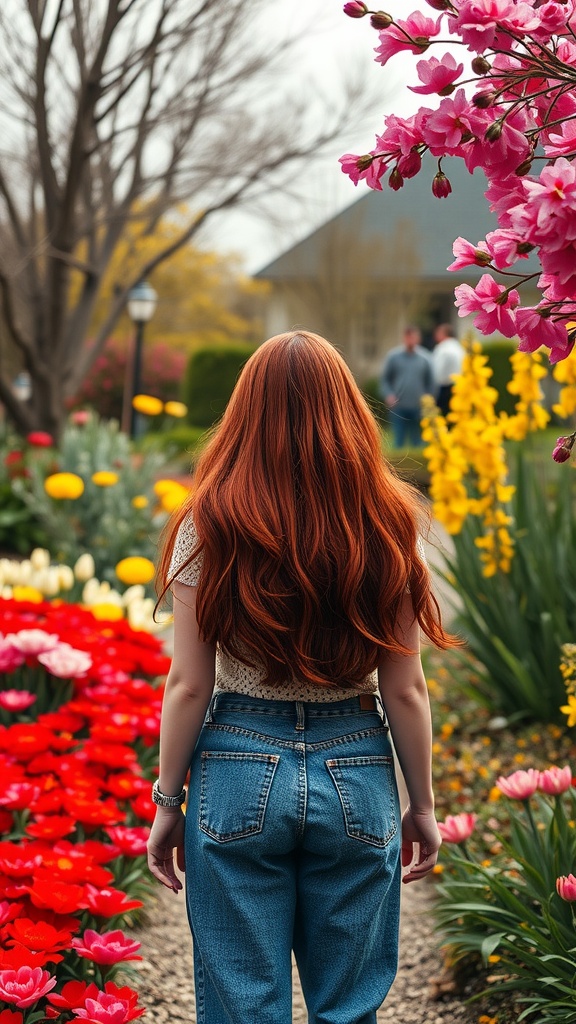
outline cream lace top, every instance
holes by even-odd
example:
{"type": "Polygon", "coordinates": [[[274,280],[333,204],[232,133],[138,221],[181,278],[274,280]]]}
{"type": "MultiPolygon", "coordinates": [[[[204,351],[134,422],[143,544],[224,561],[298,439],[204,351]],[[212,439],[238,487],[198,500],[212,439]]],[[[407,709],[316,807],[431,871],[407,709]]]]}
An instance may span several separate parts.
{"type": "MultiPolygon", "coordinates": [[[[298,701],[331,702],[343,700],[361,693],[376,693],[378,686],[377,670],[366,677],[364,686],[353,689],[334,688],[330,689],[305,683],[294,678],[287,678],[283,685],[263,686],[264,671],[257,666],[249,666],[229,656],[221,646],[217,644],[216,653],[216,690],[233,692],[268,699],[298,701]]],[[[197,543],[197,535],[192,517],[188,516],[183,521],[177,534],[169,569],[169,578],[175,573],[178,582],[191,586],[198,584],[202,566],[202,552],[179,573],[177,568],[184,563],[197,543]]]]}

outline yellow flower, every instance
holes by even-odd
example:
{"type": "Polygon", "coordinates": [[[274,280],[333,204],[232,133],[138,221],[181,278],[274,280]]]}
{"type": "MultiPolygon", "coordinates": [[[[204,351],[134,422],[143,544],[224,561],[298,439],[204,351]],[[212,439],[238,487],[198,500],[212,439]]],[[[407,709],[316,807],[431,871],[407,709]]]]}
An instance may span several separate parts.
{"type": "Polygon", "coordinates": [[[439,874],[443,873],[444,869],[444,865],[439,863],[436,863],[432,869],[432,873],[435,874],[439,874]]]}
{"type": "Polygon", "coordinates": [[[157,496],[161,498],[164,494],[173,489],[178,484],[172,479],[161,479],[156,481],[153,487],[154,492],[157,496]]]}
{"type": "Polygon", "coordinates": [[[501,793],[499,789],[495,786],[490,789],[488,798],[490,802],[494,802],[498,801],[501,797],[501,793]]]}
{"type": "Polygon", "coordinates": [[[51,497],[58,500],[65,499],[75,500],[83,494],[84,490],[84,482],[81,477],[76,474],[67,472],[58,472],[47,477],[44,482],[44,488],[47,494],[51,497]]]}
{"type": "Polygon", "coordinates": [[[101,602],[91,606],[89,610],[98,621],[116,621],[123,618],[123,612],[122,608],[115,604],[110,602],[101,602]]]}
{"type": "Polygon", "coordinates": [[[12,593],[12,597],[18,601],[25,601],[35,603],[41,603],[44,599],[43,594],[36,587],[25,585],[14,585],[12,593]]]}
{"type": "Polygon", "coordinates": [[[176,418],[184,418],[187,414],[188,410],[186,405],[184,403],[177,401],[167,401],[164,406],[164,410],[167,414],[176,418]]]}
{"type": "Polygon", "coordinates": [[[132,507],[136,509],[143,509],[147,507],[149,503],[148,498],[144,495],[136,495],[131,502],[132,507]]]}
{"type": "Polygon", "coordinates": [[[568,700],[568,704],[561,707],[560,710],[569,717],[566,724],[570,729],[576,725],[576,696],[570,694],[567,699],[568,700]]]}
{"type": "Polygon", "coordinates": [[[127,585],[141,584],[145,584],[151,581],[154,577],[155,569],[153,562],[145,557],[137,556],[131,556],[123,559],[116,565],[115,570],[116,574],[121,581],[127,585]]]}
{"type": "Polygon", "coordinates": [[[160,503],[164,512],[171,513],[175,511],[189,495],[189,490],[185,487],[176,483],[170,490],[165,491],[161,498],[160,503]]]}
{"type": "Polygon", "coordinates": [[[94,484],[100,487],[111,487],[118,483],[119,477],[117,473],[103,470],[95,472],[92,476],[91,479],[94,484]]]}
{"type": "Polygon", "coordinates": [[[154,416],[161,414],[164,408],[163,402],[159,399],[153,396],[143,394],[135,395],[132,401],[133,408],[137,411],[145,415],[154,416]]]}

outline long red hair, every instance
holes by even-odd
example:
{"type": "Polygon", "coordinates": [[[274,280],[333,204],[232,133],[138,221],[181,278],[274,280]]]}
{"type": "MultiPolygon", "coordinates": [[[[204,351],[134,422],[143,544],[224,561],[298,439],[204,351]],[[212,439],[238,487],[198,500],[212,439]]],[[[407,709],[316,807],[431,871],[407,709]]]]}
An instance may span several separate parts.
{"type": "Polygon", "coordinates": [[[400,604],[409,586],[416,616],[424,633],[441,649],[457,642],[442,629],[438,605],[430,590],[429,573],[418,552],[417,539],[426,518],[421,497],[414,488],[398,479],[383,457],[377,425],[346,364],[334,347],[321,337],[303,330],[275,336],[260,346],[243,368],[225,413],[197,464],[192,494],[169,522],[159,568],[159,586],[164,592],[171,582],[168,570],[179,524],[191,513],[199,540],[188,561],[203,553],[196,607],[200,634],[207,642],[218,642],[234,657],[248,664],[264,666],[266,684],[274,685],[292,677],[324,687],[356,688],[376,667],[383,652],[410,653],[394,633],[400,604]]]}

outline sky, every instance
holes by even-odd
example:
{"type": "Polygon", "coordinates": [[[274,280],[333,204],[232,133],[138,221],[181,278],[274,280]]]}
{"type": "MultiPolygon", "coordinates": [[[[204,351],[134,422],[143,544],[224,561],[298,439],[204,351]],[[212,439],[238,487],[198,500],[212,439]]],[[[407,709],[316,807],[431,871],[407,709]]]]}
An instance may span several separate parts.
{"type": "MultiPolygon", "coordinates": [[[[267,18],[259,26],[260,31],[280,36],[295,29],[303,31],[293,65],[298,67],[298,78],[317,78],[324,89],[341,90],[343,68],[359,68],[366,76],[366,87],[375,97],[373,107],[364,124],[351,128],[346,137],[312,167],[301,167],[294,183],[301,196],[298,202],[280,197],[275,207],[285,214],[284,223],[273,225],[260,215],[247,212],[230,212],[214,221],[207,229],[202,242],[218,251],[239,253],[248,272],[255,272],[365,193],[366,187],[362,182],[356,188],[340,168],[338,157],[346,152],[363,152],[372,147],[375,133],[383,128],[383,114],[392,112],[405,116],[419,108],[418,97],[408,91],[405,85],[418,82],[413,55],[399,55],[384,68],[374,62],[374,48],[379,38],[367,19],[352,19],[344,15],[342,0],[270,0],[267,18]]],[[[384,8],[399,17],[419,8],[433,15],[425,0],[415,0],[407,6],[406,0],[389,0],[384,8]]]]}

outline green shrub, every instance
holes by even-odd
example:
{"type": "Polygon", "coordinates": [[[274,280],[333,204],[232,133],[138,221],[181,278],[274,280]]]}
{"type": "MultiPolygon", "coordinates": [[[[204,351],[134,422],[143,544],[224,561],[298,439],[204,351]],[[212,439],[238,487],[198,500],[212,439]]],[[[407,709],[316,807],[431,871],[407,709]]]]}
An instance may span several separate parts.
{"type": "Polygon", "coordinates": [[[168,459],[185,457],[192,462],[197,456],[207,435],[205,428],[185,423],[181,423],[171,429],[146,434],[139,445],[142,451],[161,451],[168,459]]]}
{"type": "Polygon", "coordinates": [[[512,368],[509,357],[517,351],[517,345],[511,340],[501,338],[493,341],[485,341],[482,346],[482,351],[488,358],[488,364],[493,373],[490,383],[498,392],[499,396],[496,406],[496,413],[505,412],[510,415],[514,414],[517,397],[508,392],[507,385],[512,379],[512,368]]]}
{"type": "Polygon", "coordinates": [[[210,427],[223,414],[241,369],[254,350],[254,346],[239,345],[219,348],[200,348],[189,358],[184,382],[182,398],[188,407],[188,422],[202,428],[210,427]]]}

